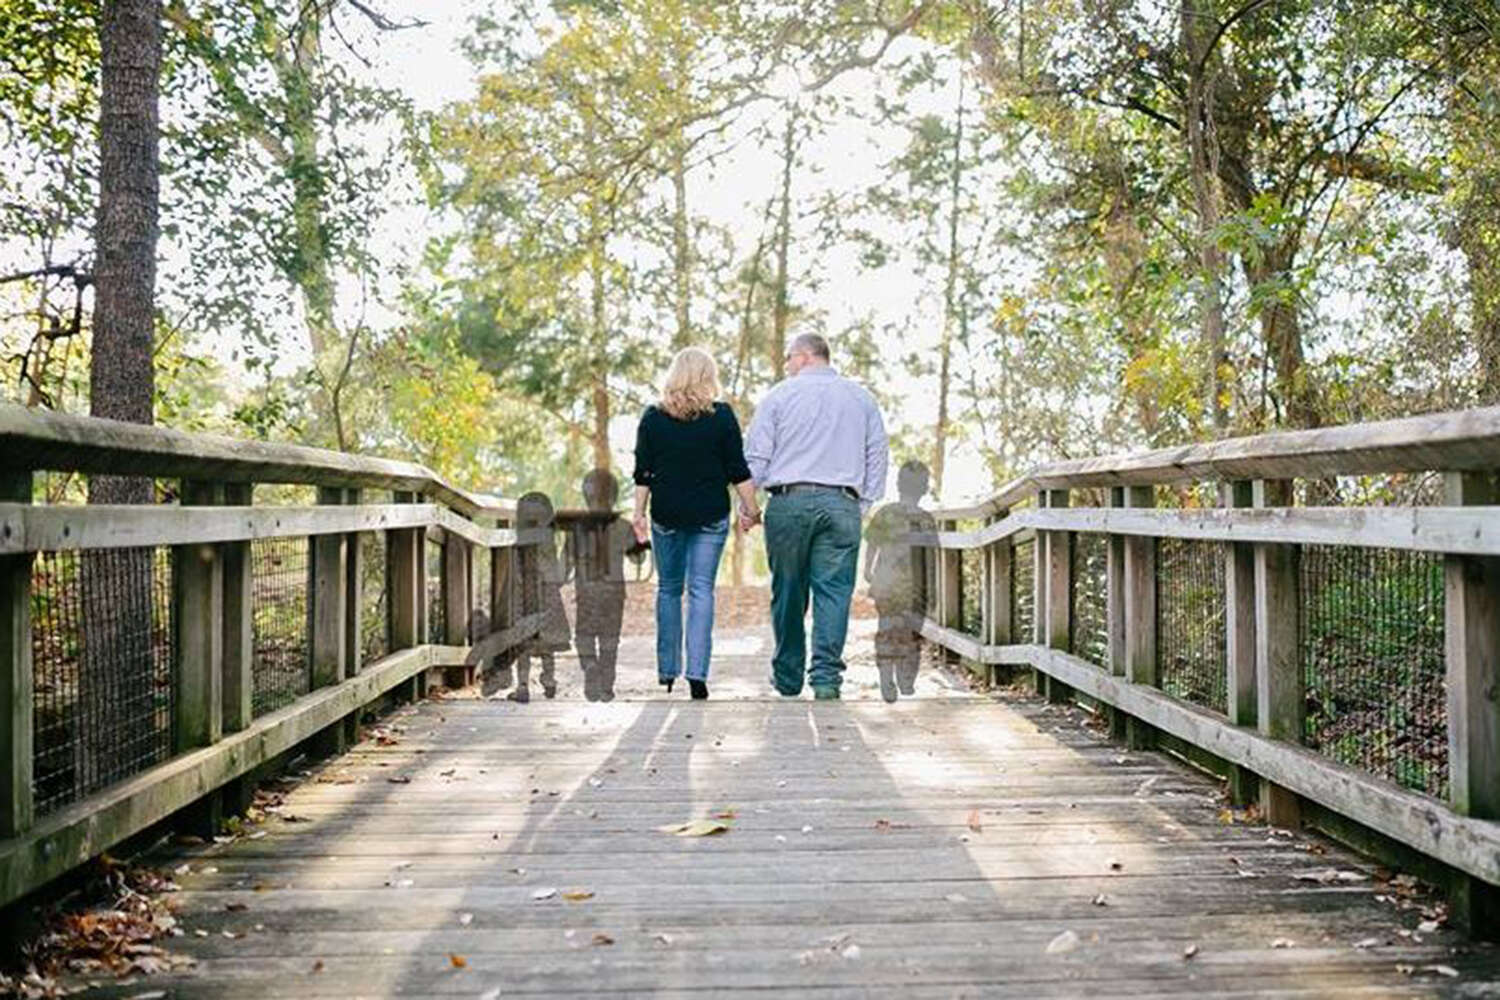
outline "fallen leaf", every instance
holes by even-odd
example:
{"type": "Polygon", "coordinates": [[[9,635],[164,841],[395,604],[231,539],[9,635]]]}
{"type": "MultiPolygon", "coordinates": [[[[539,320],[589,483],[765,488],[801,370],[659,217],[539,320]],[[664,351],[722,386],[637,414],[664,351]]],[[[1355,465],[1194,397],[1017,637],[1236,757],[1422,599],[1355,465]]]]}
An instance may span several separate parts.
{"type": "Polygon", "coordinates": [[[392,775],[387,777],[387,782],[395,784],[410,784],[412,779],[408,776],[404,775],[392,775]]]}
{"type": "Polygon", "coordinates": [[[860,946],[856,944],[850,944],[841,953],[843,958],[852,960],[860,958],[861,952],[860,946]]]}
{"type": "Polygon", "coordinates": [[[963,903],[968,901],[967,897],[959,893],[952,893],[944,896],[945,901],[952,903],[963,903]]]}
{"type": "Polygon", "coordinates": [[[1190,944],[1184,948],[1182,955],[1184,960],[1189,960],[1193,958],[1198,954],[1199,950],[1198,946],[1195,944],[1190,944]]]}
{"type": "Polygon", "coordinates": [[[727,832],[730,828],[727,823],[709,819],[699,819],[677,824],[670,824],[657,828],[662,832],[684,837],[701,837],[717,835],[727,832]]]}
{"type": "Polygon", "coordinates": [[[1108,906],[1108,902],[1106,897],[1102,892],[1093,897],[1091,901],[1092,905],[1100,907],[1108,906]]]}
{"type": "Polygon", "coordinates": [[[322,972],[325,966],[324,961],[320,959],[316,960],[311,969],[311,973],[318,973],[322,972]]]}
{"type": "Polygon", "coordinates": [[[605,946],[614,944],[614,938],[607,934],[602,932],[597,932],[592,936],[591,943],[596,946],[605,946]]]}
{"type": "Polygon", "coordinates": [[[1417,926],[1417,931],[1421,933],[1433,933],[1437,932],[1440,926],[1439,922],[1435,920],[1424,920],[1417,926]]]}
{"type": "Polygon", "coordinates": [[[980,818],[979,810],[975,809],[970,812],[967,821],[967,825],[970,831],[977,833],[983,833],[983,827],[980,818]]]}
{"type": "Polygon", "coordinates": [[[713,818],[727,820],[732,820],[738,818],[737,811],[733,808],[728,808],[712,814],[713,818]]]}
{"type": "Polygon", "coordinates": [[[1294,943],[1291,939],[1285,938],[1279,938],[1272,941],[1270,947],[1274,949],[1284,949],[1293,947],[1294,943]]]}
{"type": "Polygon", "coordinates": [[[531,898],[535,901],[544,901],[556,897],[558,893],[558,889],[551,887],[541,888],[534,891],[531,898]]]}
{"type": "Polygon", "coordinates": [[[591,899],[595,896],[593,891],[582,889],[576,889],[567,891],[562,893],[562,898],[572,902],[579,902],[591,899]]]}
{"type": "Polygon", "coordinates": [[[1080,944],[1080,940],[1077,934],[1071,929],[1058,934],[1050,941],[1045,950],[1047,954],[1064,954],[1076,950],[1080,944]]]}
{"type": "Polygon", "coordinates": [[[1379,946],[1381,943],[1380,939],[1373,937],[1360,940],[1354,943],[1353,947],[1358,950],[1364,950],[1379,946]]]}
{"type": "Polygon", "coordinates": [[[1112,858],[1108,863],[1109,870],[1118,871],[1123,870],[1123,863],[1112,858]]]}
{"type": "Polygon", "coordinates": [[[248,909],[247,904],[240,902],[231,902],[225,904],[225,910],[231,912],[240,912],[248,909]]]}
{"type": "Polygon", "coordinates": [[[1426,972],[1432,972],[1442,976],[1451,978],[1459,976],[1459,972],[1451,966],[1438,964],[1421,966],[1421,971],[1426,972]]]}
{"type": "Polygon", "coordinates": [[[461,926],[469,926],[472,922],[474,918],[472,913],[464,913],[459,916],[459,922],[461,926]]]}
{"type": "Polygon", "coordinates": [[[462,969],[467,967],[467,961],[464,956],[453,953],[449,953],[448,957],[452,967],[456,969],[462,969]]]}

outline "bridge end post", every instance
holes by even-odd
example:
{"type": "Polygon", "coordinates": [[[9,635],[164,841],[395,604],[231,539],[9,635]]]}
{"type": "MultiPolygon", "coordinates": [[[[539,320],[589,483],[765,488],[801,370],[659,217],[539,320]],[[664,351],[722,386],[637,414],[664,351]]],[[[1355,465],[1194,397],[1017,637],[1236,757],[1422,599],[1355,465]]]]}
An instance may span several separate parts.
{"type": "MultiPolygon", "coordinates": [[[[1299,571],[1300,549],[1290,544],[1257,543],[1253,546],[1255,598],[1255,670],[1257,681],[1256,714],[1258,729],[1264,735],[1293,744],[1303,744],[1305,729],[1305,681],[1300,652],[1300,598],[1299,571]]],[[[1293,791],[1266,781],[1260,781],[1260,802],[1265,819],[1275,827],[1294,828],[1301,825],[1301,801],[1293,791]]],[[[1292,483],[1288,480],[1255,480],[1251,499],[1256,508],[1284,507],[1292,504],[1292,483]]]]}
{"type": "MultiPolygon", "coordinates": [[[[1160,683],[1157,633],[1158,625],[1158,582],[1157,578],[1158,542],[1154,536],[1131,536],[1123,540],[1123,605],[1125,668],[1128,682],[1157,688],[1160,683]]],[[[1155,729],[1147,723],[1133,716],[1126,719],[1126,738],[1128,747],[1138,750],[1151,749],[1155,744],[1155,729]]],[[[1123,501],[1125,508],[1155,507],[1155,490],[1151,485],[1124,487],[1123,501]]]]}
{"type": "MultiPolygon", "coordinates": [[[[1460,814],[1485,819],[1500,819],[1500,557],[1449,555],[1445,559],[1445,649],[1449,730],[1450,796],[1453,809],[1460,814]]],[[[1500,936],[1500,887],[1462,873],[1449,896],[1454,920],[1473,935],[1494,939],[1500,936]]],[[[1500,501],[1500,481],[1492,473],[1452,472],[1444,476],[1445,501],[1452,506],[1493,505],[1500,501]]]]}
{"type": "MultiPolygon", "coordinates": [[[[1238,726],[1255,727],[1257,721],[1255,556],[1253,546],[1242,542],[1225,543],[1225,590],[1227,714],[1230,722],[1238,726]]],[[[1230,799],[1235,805],[1244,806],[1259,799],[1258,776],[1240,765],[1230,764],[1228,782],[1230,799]]],[[[1221,505],[1230,508],[1248,508],[1254,505],[1253,483],[1244,479],[1222,484],[1221,505]]]]}
{"type": "MultiPolygon", "coordinates": [[[[0,662],[0,719],[5,720],[3,745],[0,749],[0,838],[16,836],[28,830],[33,822],[33,717],[34,703],[31,649],[31,576],[34,553],[0,555],[0,662]]],[[[29,504],[32,500],[33,476],[29,470],[6,470],[0,473],[0,501],[29,504]]]]}

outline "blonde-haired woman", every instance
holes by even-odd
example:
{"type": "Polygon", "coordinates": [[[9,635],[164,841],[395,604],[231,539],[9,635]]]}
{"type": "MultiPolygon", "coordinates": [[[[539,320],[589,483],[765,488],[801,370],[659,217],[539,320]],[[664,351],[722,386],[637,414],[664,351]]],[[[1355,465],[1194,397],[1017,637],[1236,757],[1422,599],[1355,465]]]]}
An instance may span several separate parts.
{"type": "Polygon", "coordinates": [[[658,582],[656,605],[658,680],[670,692],[675,679],[685,671],[693,699],[706,699],[714,612],[714,586],[717,569],[728,533],[730,508],[727,486],[733,485],[740,496],[742,515],[753,523],[760,515],[744,454],[739,424],[730,406],[717,400],[721,391],[713,358],[701,348],[689,347],[678,353],[668,371],[660,402],[647,408],[638,425],[634,472],[635,494],[633,525],[638,542],[652,541],[658,582]],[[687,620],[684,627],[682,602],[684,587],[688,598],[687,620]]]}

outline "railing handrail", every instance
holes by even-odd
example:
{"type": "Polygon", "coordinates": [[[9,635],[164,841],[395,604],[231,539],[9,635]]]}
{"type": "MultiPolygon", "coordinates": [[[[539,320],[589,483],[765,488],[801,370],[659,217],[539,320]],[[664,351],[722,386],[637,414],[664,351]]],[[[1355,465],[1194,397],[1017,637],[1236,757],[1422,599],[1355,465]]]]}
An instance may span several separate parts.
{"type": "Polygon", "coordinates": [[[1062,461],[1043,465],[1009,482],[983,500],[932,510],[938,520],[965,520],[995,516],[1041,489],[1056,489],[1167,484],[1186,481],[1284,479],[1382,473],[1500,469],[1500,405],[1368,423],[1236,437],[1212,442],[1062,461]]]}
{"type": "Polygon", "coordinates": [[[423,494],[469,517],[511,519],[515,512],[514,500],[462,490],[421,464],[292,444],[275,443],[46,411],[7,403],[0,405],[0,451],[5,465],[20,469],[127,475],[219,481],[376,488],[423,494]]]}

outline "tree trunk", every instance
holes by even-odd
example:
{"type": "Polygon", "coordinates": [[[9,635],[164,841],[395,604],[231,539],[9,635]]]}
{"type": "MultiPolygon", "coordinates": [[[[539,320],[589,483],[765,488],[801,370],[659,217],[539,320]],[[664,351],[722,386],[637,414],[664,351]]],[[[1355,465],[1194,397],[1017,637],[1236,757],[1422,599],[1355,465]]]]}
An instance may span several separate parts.
{"type": "Polygon", "coordinates": [[[963,77],[960,73],[960,87],[950,169],[950,206],[948,232],[947,270],[945,283],[944,318],[940,346],[938,411],[931,471],[933,495],[941,497],[942,493],[949,419],[949,400],[951,385],[951,360],[954,331],[957,324],[957,284],[960,268],[958,240],[960,217],[960,195],[962,175],[963,99],[963,77]]]}
{"type": "MultiPolygon", "coordinates": [[[[1471,340],[1478,364],[1477,401],[1486,405],[1500,402],[1500,258],[1493,249],[1500,244],[1500,180],[1500,171],[1477,166],[1467,182],[1469,188],[1460,202],[1456,244],[1464,255],[1467,263],[1471,319],[1471,340]]],[[[1470,159],[1474,163],[1484,163],[1483,159],[1470,159]]]]}
{"type": "MultiPolygon", "coordinates": [[[[1275,393],[1281,409],[1281,425],[1290,428],[1311,428],[1321,425],[1321,414],[1315,392],[1306,375],[1302,328],[1297,305],[1279,290],[1268,296],[1259,316],[1264,350],[1271,363],[1274,373],[1275,393]]],[[[1294,234],[1283,237],[1281,241],[1263,250],[1259,257],[1246,257],[1243,264],[1251,286],[1290,285],[1290,274],[1299,238],[1294,234]]]]}
{"type": "Polygon", "coordinates": [[[610,414],[610,401],[608,387],[608,333],[606,322],[605,236],[601,211],[597,198],[591,198],[589,208],[591,304],[592,383],[591,396],[593,423],[591,438],[594,468],[608,470],[613,467],[608,434],[610,414]]]}
{"type": "MultiPolygon", "coordinates": [[[[100,173],[96,236],[95,295],[90,383],[90,411],[92,416],[144,424],[154,422],[154,292],[159,203],[159,86],[162,36],[160,0],[106,0],[101,9],[100,173]]],[[[74,786],[83,792],[98,787],[144,759],[162,735],[156,730],[151,549],[84,553],[80,583],[83,608],[74,786]]],[[[140,477],[93,476],[89,484],[89,502],[97,504],[148,504],[154,501],[153,480],[140,477]]]]}
{"type": "MultiPolygon", "coordinates": [[[[688,147],[684,125],[680,123],[676,126],[672,150],[672,177],[674,196],[673,230],[676,328],[673,345],[679,350],[692,342],[691,316],[691,254],[687,192],[686,164],[688,147]]],[[[687,38],[680,30],[674,40],[675,75],[679,94],[686,97],[689,86],[687,38]]]]}
{"type": "Polygon", "coordinates": [[[789,109],[784,136],[782,173],[777,235],[775,293],[771,342],[768,346],[772,377],[780,370],[787,339],[789,315],[788,280],[791,215],[791,183],[795,154],[795,128],[799,110],[795,104],[789,109]]]}
{"type": "Polygon", "coordinates": [[[1205,54],[1208,38],[1204,29],[1217,24],[1211,7],[1199,0],[1183,0],[1180,17],[1181,44],[1189,75],[1184,119],[1195,208],[1198,221],[1198,300],[1204,374],[1205,407],[1216,435],[1221,435],[1229,425],[1221,374],[1225,361],[1226,326],[1223,289],[1225,258],[1217,243],[1216,231],[1220,220],[1219,198],[1215,183],[1216,168],[1212,146],[1213,121],[1211,63],[1205,54]]]}

